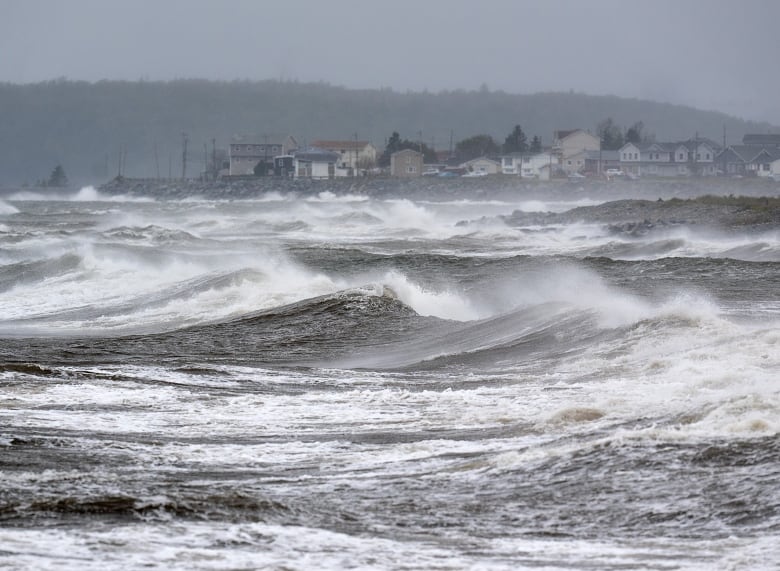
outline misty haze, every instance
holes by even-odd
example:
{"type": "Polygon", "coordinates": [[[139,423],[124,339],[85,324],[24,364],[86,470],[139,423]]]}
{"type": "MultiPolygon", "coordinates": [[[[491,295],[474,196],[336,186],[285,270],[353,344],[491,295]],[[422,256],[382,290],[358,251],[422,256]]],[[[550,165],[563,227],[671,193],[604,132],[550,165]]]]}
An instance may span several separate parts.
{"type": "Polygon", "coordinates": [[[235,2],[4,1],[0,44],[0,568],[84,570],[390,570],[777,569],[780,552],[780,77],[780,4],[770,0],[618,2],[425,1],[235,2]]]}

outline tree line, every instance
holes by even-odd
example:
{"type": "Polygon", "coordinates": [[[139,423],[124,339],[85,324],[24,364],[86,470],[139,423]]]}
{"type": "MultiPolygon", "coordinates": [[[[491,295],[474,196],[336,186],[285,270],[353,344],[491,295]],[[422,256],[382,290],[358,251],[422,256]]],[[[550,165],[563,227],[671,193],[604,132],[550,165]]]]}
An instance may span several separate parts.
{"type": "MultiPolygon", "coordinates": [[[[294,135],[300,143],[324,138],[351,140],[355,134],[380,146],[389,133],[424,134],[400,139],[418,147],[449,148],[451,138],[459,141],[452,150],[471,158],[476,152],[522,152],[526,144],[529,153],[550,138],[554,130],[580,128],[595,131],[604,117],[612,118],[612,126],[633,125],[639,117],[665,140],[685,140],[696,133],[719,140],[725,126],[731,142],[738,142],[746,132],[768,132],[770,124],[744,121],[724,114],[641,100],[570,93],[513,94],[487,90],[427,92],[400,92],[389,89],[349,89],[328,84],[270,80],[221,82],[203,80],[90,82],[60,80],[22,85],[0,83],[0,183],[32,181],[47,175],[52,165],[61,164],[75,184],[97,182],[116,176],[119,170],[127,177],[150,177],[181,173],[182,133],[189,139],[188,177],[203,170],[214,139],[223,150],[235,135],[294,135]],[[516,122],[523,126],[515,132],[516,122]]],[[[613,129],[605,129],[605,148],[631,135],[619,126],[620,138],[613,129]]]]}
{"type": "MultiPolygon", "coordinates": [[[[490,134],[480,134],[471,136],[457,142],[454,147],[453,157],[461,163],[480,157],[491,157],[519,153],[539,153],[543,151],[542,138],[538,135],[533,135],[531,141],[518,123],[505,138],[503,144],[499,144],[490,134]]],[[[640,143],[654,140],[654,135],[646,134],[643,121],[637,121],[623,131],[612,118],[608,117],[597,124],[597,135],[600,139],[603,150],[618,150],[626,143],[640,143]]],[[[378,162],[383,167],[390,165],[390,154],[405,149],[413,149],[423,153],[425,163],[434,163],[438,162],[435,150],[420,139],[416,140],[402,139],[398,132],[394,131],[387,141],[385,149],[378,162]]]]}

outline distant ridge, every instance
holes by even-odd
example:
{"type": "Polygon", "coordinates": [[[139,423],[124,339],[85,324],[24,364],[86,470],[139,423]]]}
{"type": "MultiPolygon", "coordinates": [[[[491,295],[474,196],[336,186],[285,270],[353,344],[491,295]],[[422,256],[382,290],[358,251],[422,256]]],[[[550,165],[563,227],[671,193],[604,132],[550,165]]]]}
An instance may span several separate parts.
{"type": "Polygon", "coordinates": [[[597,123],[609,116],[624,129],[641,120],[647,134],[654,134],[658,140],[681,140],[697,135],[721,142],[725,131],[728,143],[738,143],[747,132],[764,133],[774,129],[770,124],[742,120],[722,113],[636,99],[557,92],[514,95],[498,91],[397,92],[390,89],[349,89],[328,84],[270,80],[221,82],[193,79],[158,82],[101,81],[93,83],[59,79],[35,84],[0,84],[0,183],[14,184],[46,178],[56,164],[61,164],[72,182],[102,182],[118,173],[120,155],[124,161],[123,174],[130,176],[181,176],[182,133],[188,134],[188,177],[201,171],[215,139],[217,148],[225,148],[231,136],[242,133],[290,133],[302,144],[317,139],[370,140],[380,149],[393,130],[412,140],[420,139],[441,149],[470,135],[488,133],[500,143],[517,123],[529,137],[539,135],[547,146],[555,129],[581,128],[595,132],[597,123]]]}

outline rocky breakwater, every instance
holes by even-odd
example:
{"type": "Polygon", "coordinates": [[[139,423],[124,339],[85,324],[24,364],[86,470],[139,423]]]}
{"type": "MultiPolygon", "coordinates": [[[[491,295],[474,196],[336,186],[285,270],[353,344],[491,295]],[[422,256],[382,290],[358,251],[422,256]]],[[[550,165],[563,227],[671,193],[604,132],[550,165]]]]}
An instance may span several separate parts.
{"type": "Polygon", "coordinates": [[[692,199],[648,200],[637,200],[631,199],[606,202],[598,205],[579,207],[560,213],[529,213],[518,211],[502,218],[507,224],[518,226],[561,224],[570,224],[580,222],[605,224],[612,233],[638,236],[662,229],[679,226],[691,226],[717,228],[723,230],[754,230],[758,231],[780,228],[780,197],[713,196],[709,195],[692,199]]]}
{"type": "Polygon", "coordinates": [[[496,176],[475,178],[453,178],[421,177],[412,179],[392,178],[384,176],[375,177],[343,178],[325,180],[301,179],[287,179],[275,177],[226,178],[215,181],[142,179],[132,178],[116,178],[100,186],[99,190],[104,194],[140,197],[151,197],[162,200],[176,200],[195,197],[213,199],[242,200],[259,198],[270,193],[303,197],[329,193],[337,195],[357,195],[381,198],[399,198],[408,197],[438,199],[514,196],[519,192],[535,192],[541,190],[548,194],[552,188],[526,183],[517,177],[496,176]]]}

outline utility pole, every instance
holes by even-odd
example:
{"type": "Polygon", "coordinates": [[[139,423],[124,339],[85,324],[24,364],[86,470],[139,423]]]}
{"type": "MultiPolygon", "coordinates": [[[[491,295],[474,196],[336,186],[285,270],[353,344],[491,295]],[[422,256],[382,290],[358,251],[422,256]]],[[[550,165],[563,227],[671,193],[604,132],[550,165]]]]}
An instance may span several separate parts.
{"type": "Polygon", "coordinates": [[[186,179],[187,154],[188,138],[186,133],[182,133],[182,141],[183,145],[182,154],[182,180],[186,179]]]}
{"type": "Polygon", "coordinates": [[[263,167],[262,171],[264,176],[267,175],[268,165],[268,134],[264,135],[264,160],[263,167]]]}
{"type": "Polygon", "coordinates": [[[219,171],[216,161],[216,139],[212,137],[212,179],[216,181],[219,171]]]}
{"type": "Polygon", "coordinates": [[[154,152],[156,168],[156,177],[159,181],[160,177],[160,169],[158,151],[157,143],[155,140],[154,145],[154,152]]]}
{"type": "Polygon", "coordinates": [[[353,172],[353,177],[357,177],[358,161],[358,133],[356,132],[354,133],[355,143],[355,148],[354,150],[355,156],[353,172]]]}
{"type": "Polygon", "coordinates": [[[208,178],[208,156],[207,143],[204,142],[203,146],[204,150],[204,163],[203,180],[204,182],[209,179],[208,178]]]}

